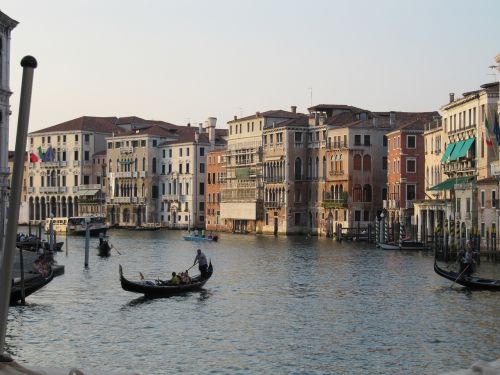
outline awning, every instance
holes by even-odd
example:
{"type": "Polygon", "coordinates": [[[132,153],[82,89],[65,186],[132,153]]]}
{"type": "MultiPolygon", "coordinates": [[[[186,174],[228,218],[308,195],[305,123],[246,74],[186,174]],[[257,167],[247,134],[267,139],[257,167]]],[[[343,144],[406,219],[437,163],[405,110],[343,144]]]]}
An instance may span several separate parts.
{"type": "Polygon", "coordinates": [[[86,190],[79,190],[77,193],[78,196],[92,196],[96,194],[99,190],[97,189],[90,189],[86,190]]]}
{"type": "Polygon", "coordinates": [[[455,161],[461,153],[462,147],[464,146],[465,142],[466,141],[460,141],[455,143],[455,146],[449,158],[449,161],[455,161]]]}
{"type": "Polygon", "coordinates": [[[443,156],[441,160],[441,162],[446,162],[450,156],[455,146],[455,143],[452,143],[448,145],[443,156]]]}
{"type": "Polygon", "coordinates": [[[468,182],[473,179],[473,177],[467,176],[468,177],[463,177],[451,178],[432,187],[427,189],[429,191],[438,191],[449,190],[453,189],[455,184],[460,184],[468,182]]]}
{"type": "Polygon", "coordinates": [[[475,140],[475,138],[470,138],[465,141],[463,141],[463,145],[459,153],[457,154],[456,159],[464,157],[466,157],[468,152],[475,140]]]}

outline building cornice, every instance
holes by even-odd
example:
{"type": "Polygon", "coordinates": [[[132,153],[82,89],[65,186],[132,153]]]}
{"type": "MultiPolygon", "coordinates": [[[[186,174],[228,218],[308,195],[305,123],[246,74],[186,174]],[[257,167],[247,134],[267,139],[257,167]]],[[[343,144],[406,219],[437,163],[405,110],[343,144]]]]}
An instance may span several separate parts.
{"type": "Polygon", "coordinates": [[[11,18],[4,13],[0,11],[0,26],[3,28],[7,28],[7,30],[11,30],[17,26],[19,22],[11,18]]]}

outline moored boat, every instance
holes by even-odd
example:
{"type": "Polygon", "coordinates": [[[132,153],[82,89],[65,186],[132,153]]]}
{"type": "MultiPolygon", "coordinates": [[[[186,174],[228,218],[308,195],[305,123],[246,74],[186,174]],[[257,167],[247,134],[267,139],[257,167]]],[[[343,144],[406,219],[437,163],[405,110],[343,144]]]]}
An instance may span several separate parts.
{"type": "Polygon", "coordinates": [[[400,249],[399,244],[395,243],[378,243],[379,247],[384,250],[398,250],[400,249]]]}
{"type": "MultiPolygon", "coordinates": [[[[53,270],[46,276],[38,275],[30,278],[26,278],[24,282],[24,296],[26,297],[34,293],[52,281],[54,274],[53,270]]],[[[10,305],[14,305],[20,302],[22,297],[22,286],[20,280],[15,280],[12,286],[10,296],[10,305]]]]}
{"type": "Polygon", "coordinates": [[[132,281],[127,279],[123,274],[123,270],[121,265],[119,265],[120,282],[123,289],[130,292],[139,293],[151,298],[164,297],[200,290],[210,278],[213,273],[213,267],[211,261],[208,270],[204,276],[200,275],[193,277],[189,284],[170,285],[166,282],[161,280],[146,280],[132,281]]]}
{"type": "Polygon", "coordinates": [[[402,241],[400,246],[401,250],[428,250],[430,249],[428,245],[427,247],[423,242],[406,240],[404,241],[402,241]]]}
{"type": "Polygon", "coordinates": [[[46,233],[50,233],[51,222],[54,232],[59,233],[66,233],[68,225],[68,218],[66,217],[55,217],[51,218],[49,217],[45,219],[45,224],[44,228],[46,233]]]}
{"type": "Polygon", "coordinates": [[[469,276],[452,271],[446,271],[438,266],[436,259],[434,262],[434,271],[439,275],[451,281],[455,282],[460,285],[464,286],[471,289],[480,289],[485,290],[500,291],[500,280],[491,279],[487,279],[479,277],[473,276],[469,276]]]}
{"type": "Polygon", "coordinates": [[[218,240],[218,236],[216,235],[201,236],[199,235],[186,235],[188,236],[184,236],[184,240],[189,241],[211,241],[215,242],[218,240]]]}

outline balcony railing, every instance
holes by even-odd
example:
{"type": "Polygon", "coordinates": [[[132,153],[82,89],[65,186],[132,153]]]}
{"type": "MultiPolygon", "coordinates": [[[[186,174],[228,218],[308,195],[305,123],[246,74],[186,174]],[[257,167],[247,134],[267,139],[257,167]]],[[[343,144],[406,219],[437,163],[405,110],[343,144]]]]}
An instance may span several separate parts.
{"type": "Polygon", "coordinates": [[[139,177],[141,178],[145,178],[147,177],[147,173],[146,171],[143,171],[139,172],[139,177]]]}
{"type": "Polygon", "coordinates": [[[284,204],[284,202],[276,201],[277,202],[266,201],[268,202],[264,202],[264,207],[269,208],[279,208],[283,206],[284,204]]]}
{"type": "Polygon", "coordinates": [[[348,198],[347,193],[343,192],[338,193],[338,194],[330,192],[324,192],[322,206],[325,208],[340,208],[347,207],[348,202],[348,198]]]}
{"type": "Polygon", "coordinates": [[[101,185],[99,184],[88,184],[84,185],[80,185],[78,186],[78,190],[99,190],[101,189],[101,185]]]}
{"type": "Polygon", "coordinates": [[[132,176],[132,172],[116,172],[115,177],[118,178],[131,178],[132,176]]]}
{"type": "Polygon", "coordinates": [[[36,188],[34,187],[28,187],[28,193],[34,193],[36,192],[36,188]]]}
{"type": "Polygon", "coordinates": [[[114,197],[113,199],[113,203],[119,203],[117,204],[124,203],[131,203],[131,197],[114,197]]]}
{"type": "Polygon", "coordinates": [[[406,200],[406,209],[412,209],[414,207],[413,200],[406,200]]]}
{"type": "Polygon", "coordinates": [[[40,193],[58,193],[58,191],[59,187],[55,186],[50,186],[48,187],[40,187],[40,193]]]}
{"type": "Polygon", "coordinates": [[[124,147],[120,147],[120,149],[119,149],[121,154],[129,154],[133,153],[133,147],[131,146],[126,146],[124,147]]]}
{"type": "Polygon", "coordinates": [[[51,161],[47,162],[42,162],[40,163],[40,167],[45,168],[50,168],[65,167],[67,166],[67,162],[65,161],[51,161]]]}
{"type": "Polygon", "coordinates": [[[61,187],[59,187],[58,192],[61,193],[66,193],[67,191],[67,187],[63,186],[61,187]]]}

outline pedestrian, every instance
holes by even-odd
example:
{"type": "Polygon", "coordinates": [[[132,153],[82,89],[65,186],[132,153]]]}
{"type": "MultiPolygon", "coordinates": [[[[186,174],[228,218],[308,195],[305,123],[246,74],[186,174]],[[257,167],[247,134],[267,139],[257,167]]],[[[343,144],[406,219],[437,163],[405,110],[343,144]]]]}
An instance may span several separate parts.
{"type": "Polygon", "coordinates": [[[197,252],[197,254],[194,261],[193,266],[197,263],[199,264],[199,269],[202,277],[204,277],[208,270],[208,264],[207,259],[205,255],[201,250],[202,249],[198,249],[197,252]]]}

